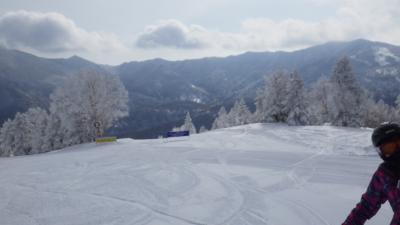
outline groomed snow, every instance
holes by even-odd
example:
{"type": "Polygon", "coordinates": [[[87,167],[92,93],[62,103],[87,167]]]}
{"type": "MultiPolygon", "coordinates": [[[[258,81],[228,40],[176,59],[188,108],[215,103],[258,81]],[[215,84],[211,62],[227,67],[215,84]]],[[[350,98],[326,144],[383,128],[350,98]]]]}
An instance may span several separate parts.
{"type": "MultiPolygon", "coordinates": [[[[360,198],[380,161],[370,145],[371,129],[357,129],[322,126],[291,127],[281,124],[253,124],[192,135],[188,138],[145,140],[121,139],[114,143],[98,145],[86,144],[45,154],[0,159],[0,225],[7,225],[194,225],[204,224],[211,225],[263,225],[314,225],[341,224],[360,198]]],[[[393,213],[387,202],[368,224],[378,225],[389,224],[393,213]]]]}

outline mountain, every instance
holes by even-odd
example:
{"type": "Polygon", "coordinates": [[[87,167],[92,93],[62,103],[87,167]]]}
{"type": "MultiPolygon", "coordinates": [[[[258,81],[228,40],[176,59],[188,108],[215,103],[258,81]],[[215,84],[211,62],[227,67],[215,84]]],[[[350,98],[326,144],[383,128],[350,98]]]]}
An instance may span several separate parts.
{"type": "Polygon", "coordinates": [[[253,100],[258,88],[262,87],[264,83],[264,77],[280,70],[290,71],[297,70],[305,81],[306,86],[310,86],[322,76],[329,76],[336,62],[343,56],[349,57],[355,73],[361,84],[371,92],[377,99],[381,99],[392,105],[400,91],[400,47],[384,43],[360,39],[349,42],[332,42],[293,52],[250,52],[240,55],[221,58],[213,57],[191,60],[171,61],[156,59],[139,62],[130,62],[115,66],[97,65],[76,56],[66,59],[45,59],[21,52],[1,49],[0,54],[0,113],[0,122],[11,116],[17,111],[23,111],[32,106],[47,106],[49,93],[68,75],[85,68],[94,68],[107,71],[119,76],[129,92],[130,98],[130,116],[122,121],[111,133],[126,137],[146,138],[160,135],[183,122],[186,111],[190,111],[195,125],[210,127],[217,111],[222,104],[229,109],[237,98],[243,97],[254,110],[253,100]]]}
{"type": "Polygon", "coordinates": [[[75,56],[67,59],[47,59],[34,56],[20,51],[4,49],[0,48],[0,124],[8,118],[13,117],[16,112],[23,112],[32,107],[40,107],[47,108],[49,101],[49,96],[56,86],[60,85],[65,77],[78,71],[85,68],[98,68],[99,66],[86,60],[75,56]]]}

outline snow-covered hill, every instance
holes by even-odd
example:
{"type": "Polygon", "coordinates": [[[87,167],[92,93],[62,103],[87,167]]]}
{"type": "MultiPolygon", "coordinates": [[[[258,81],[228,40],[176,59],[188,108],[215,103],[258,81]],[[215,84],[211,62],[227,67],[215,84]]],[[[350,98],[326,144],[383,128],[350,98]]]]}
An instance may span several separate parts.
{"type": "MultiPolygon", "coordinates": [[[[219,225],[263,225],[315,225],[340,224],[357,202],[368,184],[370,177],[380,162],[370,144],[371,129],[353,129],[324,126],[291,127],[281,124],[254,124],[213,131],[184,138],[148,140],[121,139],[114,143],[98,145],[87,144],[45,154],[0,159],[0,224],[5,225],[143,225],[191,225],[196,224],[219,225]]],[[[390,207],[386,204],[368,224],[389,224],[392,214],[390,207]]]]}

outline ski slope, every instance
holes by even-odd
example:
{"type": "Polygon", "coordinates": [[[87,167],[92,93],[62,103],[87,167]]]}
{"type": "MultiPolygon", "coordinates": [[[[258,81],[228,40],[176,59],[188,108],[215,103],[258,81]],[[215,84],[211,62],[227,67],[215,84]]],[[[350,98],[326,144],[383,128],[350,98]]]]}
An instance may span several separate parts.
{"type": "MultiPolygon", "coordinates": [[[[117,143],[101,144],[86,144],[44,154],[0,159],[0,225],[6,225],[206,225],[326,225],[341,224],[360,198],[380,161],[370,144],[371,129],[356,129],[321,126],[290,127],[283,124],[252,124],[232,128],[217,130],[182,138],[147,140],[119,139],[117,143]]],[[[372,220],[366,223],[377,225],[389,224],[393,214],[387,202],[372,220]]]]}

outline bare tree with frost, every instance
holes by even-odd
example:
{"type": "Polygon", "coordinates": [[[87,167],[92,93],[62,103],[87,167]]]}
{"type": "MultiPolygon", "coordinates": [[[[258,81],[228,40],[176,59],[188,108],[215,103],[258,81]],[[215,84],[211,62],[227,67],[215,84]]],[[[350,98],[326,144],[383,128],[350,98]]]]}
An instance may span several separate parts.
{"type": "Polygon", "coordinates": [[[6,121],[3,125],[0,132],[0,147],[1,155],[6,156],[12,156],[32,154],[39,153],[43,151],[44,136],[43,133],[47,124],[47,113],[43,110],[39,108],[30,108],[27,112],[23,113],[17,113],[14,119],[6,121]]]}
{"type": "Polygon", "coordinates": [[[50,113],[53,114],[51,122],[59,124],[57,134],[52,141],[54,146],[64,146],[93,141],[97,134],[103,135],[104,131],[113,126],[116,121],[128,115],[128,93],[118,77],[93,70],[87,70],[81,72],[75,76],[71,76],[66,82],[51,95],[50,113]],[[97,129],[94,124],[98,125],[97,129]]]}
{"type": "Polygon", "coordinates": [[[380,100],[376,102],[371,98],[370,98],[364,103],[365,109],[363,122],[363,126],[370,127],[374,128],[375,127],[379,126],[381,123],[389,121],[393,121],[395,118],[395,109],[387,104],[382,100],[380,100]]]}

